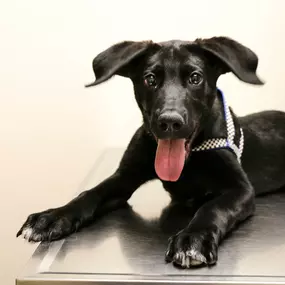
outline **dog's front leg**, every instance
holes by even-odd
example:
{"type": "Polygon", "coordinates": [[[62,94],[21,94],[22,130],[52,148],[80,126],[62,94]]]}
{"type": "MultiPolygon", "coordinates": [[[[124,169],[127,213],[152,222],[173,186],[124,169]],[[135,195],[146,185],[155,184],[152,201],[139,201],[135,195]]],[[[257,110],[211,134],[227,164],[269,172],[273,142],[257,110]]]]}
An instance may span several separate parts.
{"type": "Polygon", "coordinates": [[[155,172],[152,164],[155,151],[154,144],[141,127],[135,134],[126,151],[116,172],[97,186],[90,190],[83,192],[77,197],[64,206],[48,210],[30,215],[16,236],[22,235],[27,240],[36,242],[43,241],[50,241],[57,240],[69,235],[92,221],[99,215],[105,212],[113,210],[121,206],[126,203],[136,189],[145,182],[151,179],[155,178],[155,172]]]}
{"type": "Polygon", "coordinates": [[[171,261],[175,264],[182,267],[187,268],[194,266],[215,264],[217,260],[217,256],[218,246],[227,233],[231,231],[238,223],[244,220],[253,214],[255,206],[254,201],[254,190],[241,167],[237,163],[230,168],[226,168],[223,176],[216,178],[220,187],[216,194],[217,196],[199,208],[191,222],[182,230],[170,238],[168,248],[166,252],[166,260],[171,261]]]}

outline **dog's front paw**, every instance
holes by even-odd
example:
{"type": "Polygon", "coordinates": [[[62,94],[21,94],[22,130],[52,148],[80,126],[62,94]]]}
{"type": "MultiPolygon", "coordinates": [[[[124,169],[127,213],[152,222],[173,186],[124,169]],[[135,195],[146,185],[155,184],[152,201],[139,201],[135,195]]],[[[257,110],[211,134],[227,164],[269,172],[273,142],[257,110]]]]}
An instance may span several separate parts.
{"type": "Polygon", "coordinates": [[[191,232],[183,230],[170,238],[168,248],[166,252],[166,261],[171,262],[183,268],[188,268],[197,266],[208,265],[212,265],[216,263],[217,259],[217,250],[218,246],[216,240],[215,235],[212,231],[206,232],[191,232]]]}
{"type": "Polygon", "coordinates": [[[77,230],[81,222],[70,215],[62,208],[57,209],[51,209],[43,212],[32,214],[28,217],[26,221],[18,232],[16,237],[21,236],[30,242],[52,241],[60,239],[69,235],[77,230]]]}

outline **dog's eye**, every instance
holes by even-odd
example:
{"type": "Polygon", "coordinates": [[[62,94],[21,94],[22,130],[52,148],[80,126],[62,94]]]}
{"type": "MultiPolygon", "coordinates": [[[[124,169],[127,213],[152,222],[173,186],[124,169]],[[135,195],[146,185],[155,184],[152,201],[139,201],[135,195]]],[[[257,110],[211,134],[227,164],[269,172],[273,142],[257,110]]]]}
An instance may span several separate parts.
{"type": "Polygon", "coordinates": [[[203,79],[202,74],[201,74],[197,72],[193,72],[190,76],[189,80],[190,84],[195,85],[199,85],[197,84],[201,83],[202,79],[203,79]]]}
{"type": "Polygon", "coordinates": [[[155,88],[157,85],[156,79],[154,74],[149,74],[145,76],[144,79],[144,83],[146,86],[155,88]]]}

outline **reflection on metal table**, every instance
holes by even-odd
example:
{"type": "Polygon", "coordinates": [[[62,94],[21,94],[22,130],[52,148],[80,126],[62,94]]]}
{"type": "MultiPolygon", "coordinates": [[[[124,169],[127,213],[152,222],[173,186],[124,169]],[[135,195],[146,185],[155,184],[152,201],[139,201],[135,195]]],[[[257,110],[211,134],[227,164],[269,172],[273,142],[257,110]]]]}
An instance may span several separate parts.
{"type": "MultiPolygon", "coordinates": [[[[41,243],[27,265],[22,275],[17,278],[17,284],[92,284],[115,283],[161,283],[168,284],[172,283],[227,284],[235,284],[239,283],[248,284],[285,284],[285,194],[279,193],[272,195],[258,198],[256,215],[242,225],[226,240],[222,244],[219,250],[219,259],[217,265],[209,268],[189,269],[180,269],[164,262],[164,256],[169,236],[182,227],[186,222],[186,216],[182,209],[168,206],[170,199],[158,180],[147,184],[138,189],[129,201],[130,207],[123,208],[108,214],[95,222],[89,227],[63,240],[48,244],[41,243]]],[[[122,150],[113,149],[105,152],[99,159],[87,178],[80,187],[80,191],[89,189],[113,173],[123,153],[122,150]]]]}

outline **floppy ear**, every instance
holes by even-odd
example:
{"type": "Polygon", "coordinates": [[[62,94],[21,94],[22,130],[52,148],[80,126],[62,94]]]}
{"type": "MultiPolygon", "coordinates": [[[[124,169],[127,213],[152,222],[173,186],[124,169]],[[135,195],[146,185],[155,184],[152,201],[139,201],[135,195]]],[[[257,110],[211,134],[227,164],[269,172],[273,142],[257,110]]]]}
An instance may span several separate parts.
{"type": "Polygon", "coordinates": [[[131,41],[125,41],[114,45],[110,47],[96,56],[93,61],[93,70],[96,78],[94,82],[85,86],[85,87],[89,87],[94,86],[103,82],[111,78],[115,74],[127,77],[131,76],[130,75],[130,66],[131,62],[137,58],[145,53],[150,47],[154,45],[151,41],[143,41],[139,42],[131,41]]]}
{"type": "Polygon", "coordinates": [[[256,54],[251,50],[238,42],[231,39],[227,37],[214,37],[207,39],[198,39],[194,41],[193,45],[203,50],[212,54],[215,58],[219,60],[222,66],[221,73],[232,72],[241,80],[248,83],[259,85],[265,84],[257,77],[256,71],[258,64],[258,58],[256,54]]]}

